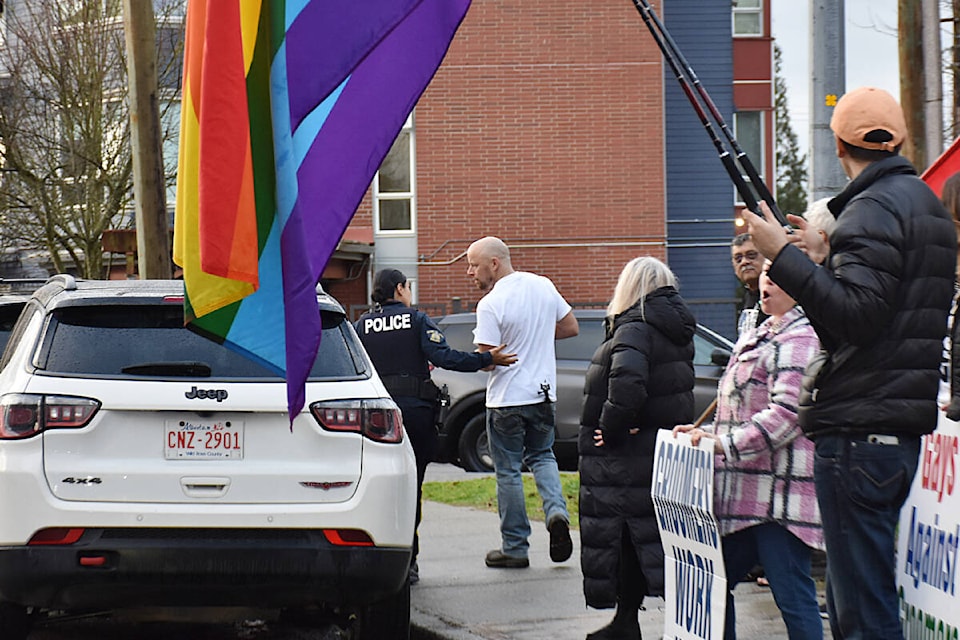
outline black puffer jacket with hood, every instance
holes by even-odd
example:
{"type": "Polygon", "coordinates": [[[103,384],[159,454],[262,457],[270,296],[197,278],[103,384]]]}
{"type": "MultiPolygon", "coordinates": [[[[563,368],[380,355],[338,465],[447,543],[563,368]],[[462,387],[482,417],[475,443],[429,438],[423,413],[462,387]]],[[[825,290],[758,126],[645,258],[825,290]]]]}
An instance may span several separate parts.
{"type": "Polygon", "coordinates": [[[695,372],[693,367],[695,319],[675,288],[663,287],[646,296],[641,314],[639,303],[612,319],[607,319],[606,338],[595,353],[587,371],[579,437],[580,457],[580,506],[581,558],[586,603],[593,608],[613,608],[616,604],[622,533],[626,527],[643,571],[649,596],[664,595],[663,554],[650,492],[657,430],[693,421],[695,372]],[[594,447],[594,429],[603,431],[604,447],[594,447]],[[633,428],[640,429],[636,435],[628,434],[633,428]]]}

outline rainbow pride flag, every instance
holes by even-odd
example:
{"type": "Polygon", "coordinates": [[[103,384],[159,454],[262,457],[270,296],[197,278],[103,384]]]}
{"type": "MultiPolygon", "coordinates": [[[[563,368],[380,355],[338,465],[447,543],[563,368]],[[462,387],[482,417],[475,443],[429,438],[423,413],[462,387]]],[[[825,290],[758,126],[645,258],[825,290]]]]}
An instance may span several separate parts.
{"type": "Polygon", "coordinates": [[[315,286],[392,142],[440,64],[471,0],[192,0],[188,3],[173,261],[184,270],[186,320],[190,328],[257,361],[286,378],[290,422],[305,405],[305,383],[319,347],[321,328],[315,286]]]}

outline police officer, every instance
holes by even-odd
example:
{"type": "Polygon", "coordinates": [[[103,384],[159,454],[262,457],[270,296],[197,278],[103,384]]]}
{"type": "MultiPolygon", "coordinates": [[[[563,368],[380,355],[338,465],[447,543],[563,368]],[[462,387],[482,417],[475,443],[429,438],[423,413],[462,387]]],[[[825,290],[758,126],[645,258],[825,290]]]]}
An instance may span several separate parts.
{"type": "MultiPolygon", "coordinates": [[[[458,351],[450,348],[438,326],[422,311],[411,308],[412,294],[406,276],[397,269],[383,269],[375,275],[372,299],[375,308],[362,315],[354,325],[384,384],[401,411],[405,429],[409,436],[416,456],[418,496],[416,528],[421,520],[422,483],[427,465],[435,458],[438,442],[436,423],[439,407],[440,391],[430,378],[429,363],[445,369],[468,372],[513,364],[516,360],[515,354],[503,353],[504,345],[483,353],[458,351]]],[[[420,543],[415,530],[410,576],[411,584],[418,581],[417,556],[420,543]]]]}

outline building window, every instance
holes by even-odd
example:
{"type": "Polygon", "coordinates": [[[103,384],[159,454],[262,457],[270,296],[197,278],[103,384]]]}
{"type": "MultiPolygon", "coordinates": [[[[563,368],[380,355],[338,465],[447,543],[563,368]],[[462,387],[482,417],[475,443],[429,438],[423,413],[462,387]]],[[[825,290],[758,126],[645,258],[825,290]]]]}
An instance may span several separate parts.
{"type": "Polygon", "coordinates": [[[414,188],[415,184],[414,165],[414,119],[411,113],[383,162],[373,181],[373,191],[375,232],[382,234],[408,234],[415,231],[415,201],[414,188]]]}
{"type": "Polygon", "coordinates": [[[161,142],[165,176],[169,177],[166,181],[166,203],[168,211],[173,209],[176,201],[176,181],[179,146],[179,133],[181,114],[181,102],[172,98],[168,100],[161,99],[159,106],[161,125],[161,142]]]}
{"type": "Polygon", "coordinates": [[[156,62],[158,89],[162,92],[171,92],[179,95],[181,89],[185,31],[184,20],[182,16],[157,16],[157,22],[155,34],[157,57],[156,62]]]}
{"type": "Polygon", "coordinates": [[[167,16],[165,17],[184,17],[186,13],[186,0],[153,0],[154,10],[155,17],[167,16]]]}
{"type": "Polygon", "coordinates": [[[763,28],[762,0],[733,0],[733,11],[732,15],[733,23],[733,36],[763,36],[763,28]]]}
{"type": "MultiPolygon", "coordinates": [[[[763,111],[739,111],[734,114],[734,135],[741,148],[747,156],[762,178],[765,165],[764,143],[765,135],[763,123],[763,111]]],[[[743,175],[745,182],[750,186],[755,198],[758,198],[756,190],[753,189],[748,176],[743,175]]],[[[738,203],[743,204],[738,193],[736,199],[738,203]]]]}

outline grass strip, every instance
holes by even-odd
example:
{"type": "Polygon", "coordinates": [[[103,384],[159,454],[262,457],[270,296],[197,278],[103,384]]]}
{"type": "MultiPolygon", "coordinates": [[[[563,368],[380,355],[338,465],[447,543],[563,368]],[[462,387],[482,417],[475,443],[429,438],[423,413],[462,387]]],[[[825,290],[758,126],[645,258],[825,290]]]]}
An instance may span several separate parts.
{"type": "MultiPolygon", "coordinates": [[[[496,488],[496,479],[492,476],[484,476],[475,479],[440,482],[424,482],[423,487],[423,499],[456,506],[464,506],[497,513],[496,488]]],[[[572,527],[577,529],[579,522],[579,474],[560,472],[560,477],[562,490],[566,499],[572,527]]],[[[523,478],[525,500],[529,519],[544,521],[542,504],[531,473],[524,473],[523,478]]]]}

